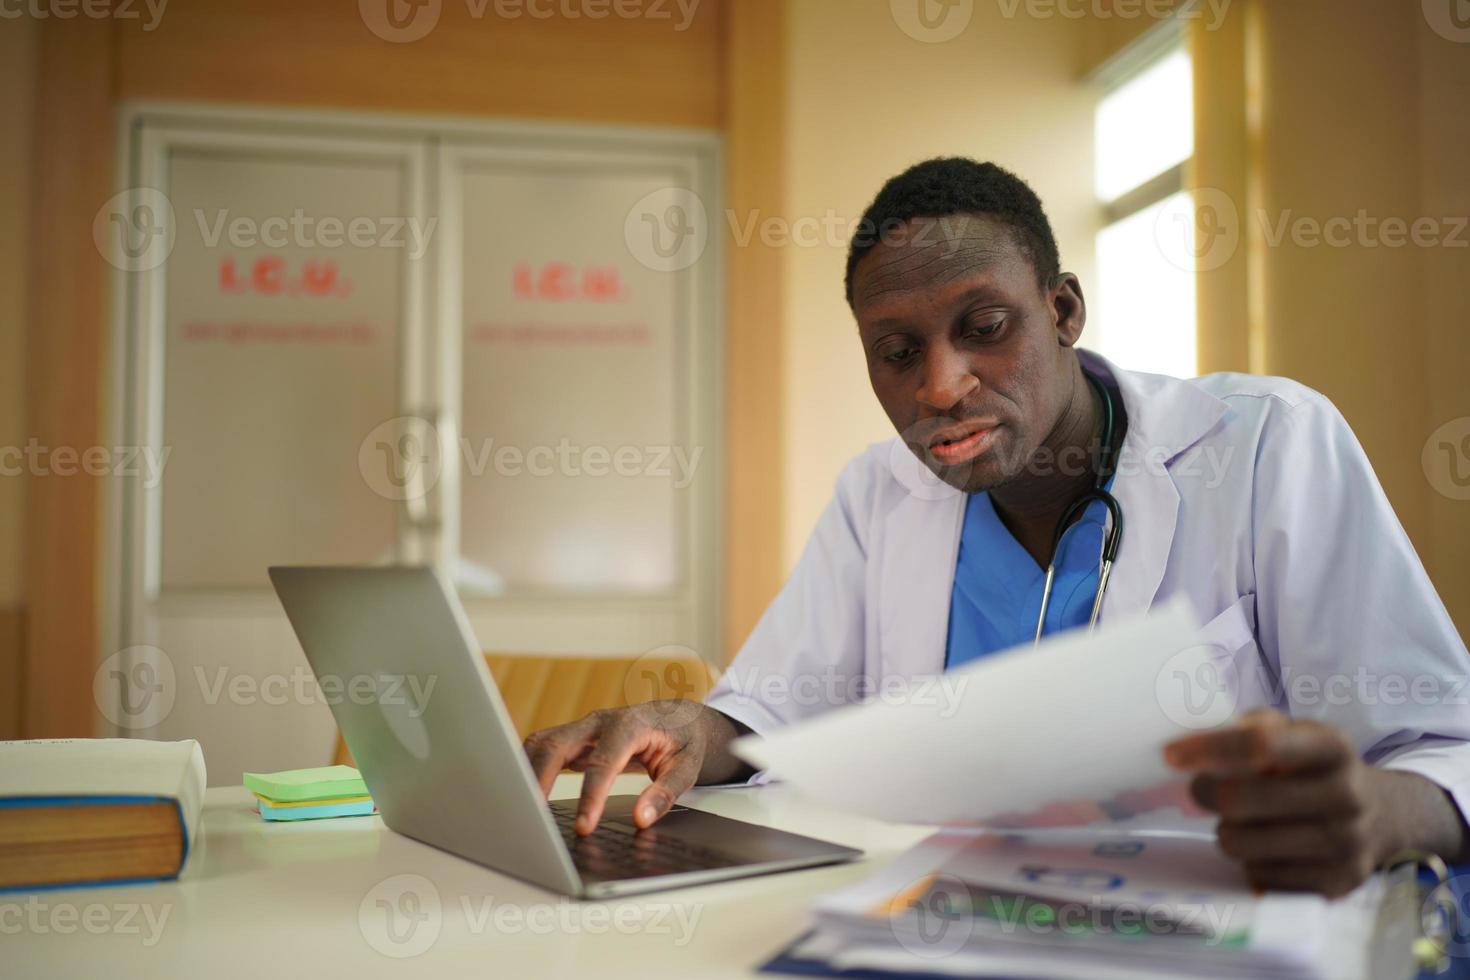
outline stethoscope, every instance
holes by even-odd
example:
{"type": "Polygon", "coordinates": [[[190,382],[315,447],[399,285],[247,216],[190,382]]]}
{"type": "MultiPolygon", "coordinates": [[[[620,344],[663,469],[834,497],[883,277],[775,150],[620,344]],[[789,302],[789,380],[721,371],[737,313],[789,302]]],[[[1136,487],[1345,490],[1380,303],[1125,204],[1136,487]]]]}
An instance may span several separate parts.
{"type": "Polygon", "coordinates": [[[1094,376],[1084,372],[1086,378],[1099,394],[1105,406],[1105,422],[1096,485],[1073,501],[1060,518],[1054,533],[1034,642],[1040,644],[1054,583],[1057,555],[1062,538],[1076,515],[1095,500],[1103,501],[1111,517],[1110,526],[1105,528],[1098,584],[1088,626],[1089,634],[1095,629],[1112,567],[1121,543],[1123,528],[1123,515],[1118,501],[1104,487],[1114,467],[1114,411],[1111,395],[1106,386],[1094,376]]]}

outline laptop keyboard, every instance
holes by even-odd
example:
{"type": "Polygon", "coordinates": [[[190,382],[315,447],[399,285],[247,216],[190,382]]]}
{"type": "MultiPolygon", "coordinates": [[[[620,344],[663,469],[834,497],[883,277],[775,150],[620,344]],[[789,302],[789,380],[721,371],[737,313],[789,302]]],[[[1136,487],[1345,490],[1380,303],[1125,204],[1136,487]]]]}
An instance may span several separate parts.
{"type": "Polygon", "coordinates": [[[631,824],[604,817],[592,834],[583,837],[575,834],[576,804],[568,806],[551,805],[551,811],[576,867],[584,876],[604,880],[615,880],[677,874],[732,866],[744,863],[718,850],[687,842],[666,834],[661,834],[656,827],[641,831],[631,824]]]}

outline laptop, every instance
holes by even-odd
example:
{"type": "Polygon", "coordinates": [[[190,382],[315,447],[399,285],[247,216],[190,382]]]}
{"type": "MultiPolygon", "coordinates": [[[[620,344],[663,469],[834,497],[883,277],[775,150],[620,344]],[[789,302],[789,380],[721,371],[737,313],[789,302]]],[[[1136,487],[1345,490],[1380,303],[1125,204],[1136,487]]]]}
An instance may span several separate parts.
{"type": "Polygon", "coordinates": [[[454,589],[435,568],[395,567],[272,567],[270,578],[386,826],[392,830],[487,867],[575,898],[603,898],[848,861],[862,854],[857,850],[677,805],[654,826],[640,831],[632,823],[633,796],[611,797],[597,831],[582,839],[572,832],[576,800],[546,803],[454,589]]]}

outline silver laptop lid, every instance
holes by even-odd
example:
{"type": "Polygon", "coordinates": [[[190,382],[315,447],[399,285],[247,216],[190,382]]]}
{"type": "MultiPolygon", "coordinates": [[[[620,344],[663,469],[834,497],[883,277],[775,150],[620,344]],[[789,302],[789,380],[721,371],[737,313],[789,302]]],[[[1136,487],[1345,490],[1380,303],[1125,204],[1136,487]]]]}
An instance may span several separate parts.
{"type": "Polygon", "coordinates": [[[438,571],[424,567],[272,567],[269,575],[386,825],[401,834],[565,894],[580,894],[581,882],[551,816],[458,598],[438,571]]]}

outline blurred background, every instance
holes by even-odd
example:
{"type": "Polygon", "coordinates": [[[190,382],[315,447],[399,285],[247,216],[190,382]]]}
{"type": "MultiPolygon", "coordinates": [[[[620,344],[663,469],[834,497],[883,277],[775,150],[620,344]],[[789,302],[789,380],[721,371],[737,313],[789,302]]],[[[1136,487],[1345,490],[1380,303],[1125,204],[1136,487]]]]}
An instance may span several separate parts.
{"type": "MultiPolygon", "coordinates": [[[[320,764],[333,753],[333,721],[264,576],[267,564],[437,560],[452,572],[490,653],[726,664],[790,570],[845,461],[892,431],[871,394],[842,285],[847,240],[880,184],[912,163],[941,154],[993,160],[1027,179],[1045,201],[1067,269],[1079,274],[1091,309],[1083,343],[1128,368],[1181,375],[1235,370],[1289,376],[1327,393],[1349,419],[1461,631],[1470,625],[1470,112],[1470,4],[1463,0],[675,0],[130,0],[28,0],[0,11],[0,738],[115,734],[202,740],[214,782],[237,783],[238,772],[320,764]]],[[[582,707],[594,693],[545,672],[519,673],[506,697],[582,707]]]]}

